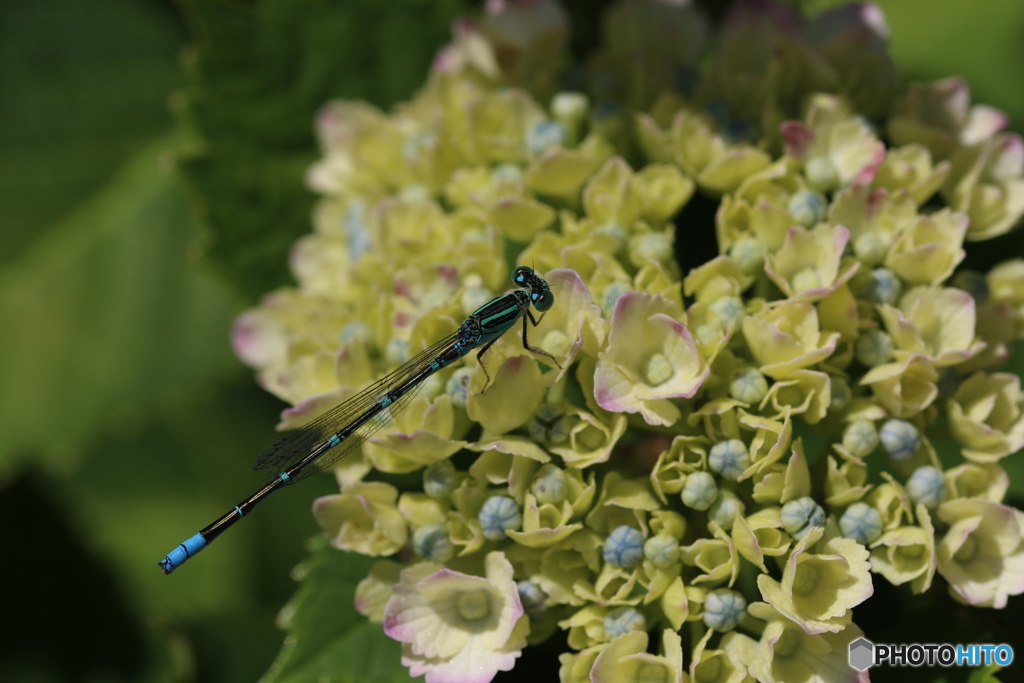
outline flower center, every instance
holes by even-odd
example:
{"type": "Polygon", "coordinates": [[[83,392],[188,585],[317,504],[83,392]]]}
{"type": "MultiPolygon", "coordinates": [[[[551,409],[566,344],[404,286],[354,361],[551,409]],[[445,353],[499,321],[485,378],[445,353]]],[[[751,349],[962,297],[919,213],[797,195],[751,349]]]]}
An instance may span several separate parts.
{"type": "Polygon", "coordinates": [[[545,335],[540,346],[557,357],[561,357],[567,354],[571,346],[571,342],[568,336],[560,330],[552,330],[545,335]]]}
{"type": "Polygon", "coordinates": [[[804,563],[797,569],[794,580],[793,587],[793,592],[799,594],[806,594],[812,591],[816,587],[819,572],[817,568],[810,564],[804,563]]]}
{"type": "Polygon", "coordinates": [[[957,561],[963,563],[970,561],[974,557],[976,550],[976,543],[971,537],[967,537],[964,542],[954,556],[957,561]]]}
{"type": "Polygon", "coordinates": [[[796,650],[799,643],[799,638],[797,634],[790,629],[784,629],[774,646],[774,656],[785,657],[790,655],[796,650]]]}
{"type": "Polygon", "coordinates": [[[638,673],[637,679],[638,683],[667,683],[668,679],[668,673],[662,665],[648,663],[642,666],[638,673]]]}
{"type": "Polygon", "coordinates": [[[662,384],[667,381],[672,377],[674,372],[671,364],[666,356],[661,353],[655,353],[649,358],[645,372],[645,377],[647,384],[653,387],[662,384]]]}
{"type": "Polygon", "coordinates": [[[793,277],[792,286],[795,292],[799,293],[810,289],[817,288],[822,286],[821,278],[815,268],[806,268],[796,273],[793,277]]]}
{"type": "Polygon", "coordinates": [[[477,590],[460,593],[457,599],[457,608],[459,615],[468,621],[477,621],[486,618],[491,612],[490,597],[487,591],[483,590],[477,590]]]}

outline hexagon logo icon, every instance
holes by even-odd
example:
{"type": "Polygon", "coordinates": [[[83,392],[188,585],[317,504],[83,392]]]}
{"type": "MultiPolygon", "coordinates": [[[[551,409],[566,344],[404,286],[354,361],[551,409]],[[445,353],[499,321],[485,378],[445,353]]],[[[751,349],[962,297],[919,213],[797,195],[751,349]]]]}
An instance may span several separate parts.
{"type": "Polygon", "coordinates": [[[849,665],[859,671],[863,671],[871,667],[874,663],[874,646],[872,642],[864,638],[859,638],[849,644],[849,665]]]}

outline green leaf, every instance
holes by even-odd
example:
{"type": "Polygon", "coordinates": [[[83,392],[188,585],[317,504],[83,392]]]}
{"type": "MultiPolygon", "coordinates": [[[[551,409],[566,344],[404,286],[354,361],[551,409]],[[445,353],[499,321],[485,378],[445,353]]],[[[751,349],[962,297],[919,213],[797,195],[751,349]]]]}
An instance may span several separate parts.
{"type": "Polygon", "coordinates": [[[133,160],[109,186],[26,250],[17,261],[0,271],[0,318],[6,322],[0,349],[0,409],[5,427],[0,432],[0,466],[31,458],[51,468],[70,470],[76,463],[83,447],[101,435],[130,434],[144,423],[148,412],[172,396],[186,394],[208,379],[241,371],[225,342],[236,304],[221,284],[186,261],[187,248],[195,233],[183,197],[168,167],[157,162],[175,144],[169,136],[150,145],[133,160]]]}
{"type": "Polygon", "coordinates": [[[372,0],[294,0],[287,2],[226,3],[220,0],[185,0],[183,5],[196,43],[185,59],[188,88],[175,101],[179,115],[196,142],[180,159],[207,227],[206,255],[247,297],[254,298],[290,281],[286,253],[298,237],[311,231],[309,216],[314,198],[303,186],[304,173],[317,156],[313,125],[317,111],[328,101],[339,97],[365,99],[383,107],[408,98],[425,82],[428,66],[436,51],[449,40],[452,19],[468,9],[464,0],[376,2],[372,0]]]}
{"type": "Polygon", "coordinates": [[[355,610],[353,603],[357,584],[368,575],[375,559],[330,548],[322,539],[317,539],[312,557],[295,572],[301,582],[300,589],[283,611],[289,632],[284,648],[265,678],[265,683],[304,683],[309,681],[328,680],[337,683],[398,682],[411,680],[406,669],[401,664],[401,646],[387,637],[379,624],[372,624],[355,610]]]}
{"type": "Polygon", "coordinates": [[[37,0],[21,3],[5,3],[0,24],[0,83],[4,84],[0,107],[0,206],[4,223],[0,235],[0,265],[12,262],[78,204],[103,187],[127,158],[174,124],[167,106],[167,94],[183,82],[173,58],[185,38],[180,19],[160,3],[135,0],[96,0],[86,3],[69,3],[64,0],[37,0]]]}

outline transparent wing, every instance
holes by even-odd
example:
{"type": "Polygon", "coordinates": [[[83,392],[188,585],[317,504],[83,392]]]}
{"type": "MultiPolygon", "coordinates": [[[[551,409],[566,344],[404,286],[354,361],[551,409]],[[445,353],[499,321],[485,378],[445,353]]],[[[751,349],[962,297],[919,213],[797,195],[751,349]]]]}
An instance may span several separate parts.
{"type": "MultiPolygon", "coordinates": [[[[266,481],[270,482],[371,408],[390,392],[405,385],[458,340],[460,334],[456,332],[430,346],[397,369],[305,425],[274,443],[261,454],[254,465],[254,470],[267,470],[266,481]]],[[[329,467],[357,447],[404,409],[422,386],[421,381],[410,387],[386,409],[362,425],[339,445],[331,449],[288,482],[292,483],[329,467]]]]}

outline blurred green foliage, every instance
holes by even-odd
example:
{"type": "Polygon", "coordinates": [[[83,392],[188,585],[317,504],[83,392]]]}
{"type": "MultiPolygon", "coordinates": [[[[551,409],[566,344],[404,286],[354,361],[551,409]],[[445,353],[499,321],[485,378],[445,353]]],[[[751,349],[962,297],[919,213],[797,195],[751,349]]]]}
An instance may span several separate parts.
{"type": "MultiPolygon", "coordinates": [[[[308,510],[311,500],[336,488],[328,476],[276,495],[274,502],[172,577],[163,577],[155,564],[169,549],[256,488],[260,479],[245,473],[255,455],[271,440],[280,403],[260,391],[227,346],[232,318],[247,304],[288,280],[286,251],[307,229],[312,199],[301,179],[316,151],[312,123],[318,108],[332,97],[360,97],[387,108],[420,86],[432,55],[448,38],[452,18],[480,4],[457,0],[180,0],[94,0],[88,4],[38,0],[0,5],[0,211],[0,319],[5,322],[0,351],[0,541],[5,551],[0,580],[8,589],[3,614],[19,633],[0,640],[0,681],[252,681],[270,669],[269,680],[292,683],[334,674],[333,680],[403,680],[396,646],[351,609],[351,591],[370,563],[313,543],[312,555],[294,573],[302,582],[280,621],[291,633],[285,648],[274,617],[296,589],[290,574],[317,528],[308,510]]],[[[1018,86],[1024,65],[1024,3],[994,0],[982,6],[950,0],[923,4],[881,1],[893,30],[893,52],[905,76],[914,80],[960,74],[971,84],[975,100],[1006,109],[1016,130],[1023,130],[1024,92],[1018,86]]],[[[961,611],[945,602],[911,603],[909,593],[879,581],[880,594],[858,611],[858,619],[893,623],[892,610],[920,624],[958,624],[965,632],[922,633],[918,640],[998,638],[1008,632],[1011,612],[961,611]]],[[[596,10],[609,2],[567,1],[573,21],[573,54],[583,57],[598,39],[596,10]]],[[[530,654],[535,670],[552,675],[558,642],[530,654]]],[[[991,246],[992,258],[1010,256],[1004,246],[991,246]]],[[[805,3],[813,11],[832,2],[805,3]]]]}

